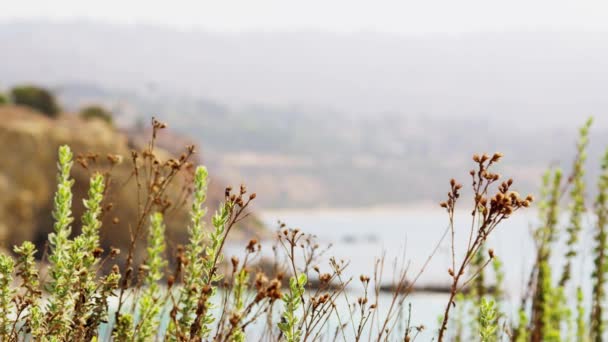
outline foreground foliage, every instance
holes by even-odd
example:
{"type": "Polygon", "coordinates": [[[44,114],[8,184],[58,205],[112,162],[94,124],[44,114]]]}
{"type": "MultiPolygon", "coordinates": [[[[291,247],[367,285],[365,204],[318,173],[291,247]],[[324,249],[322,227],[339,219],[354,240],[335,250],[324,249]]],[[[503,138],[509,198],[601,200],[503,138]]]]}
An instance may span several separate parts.
{"type": "Polygon", "coordinates": [[[325,249],[320,247],[314,237],[280,223],[273,248],[275,259],[264,267],[261,261],[261,244],[256,240],[248,241],[243,258],[224,259],[226,240],[237,223],[248,217],[250,204],[256,197],[243,186],[236,189],[226,188],[223,202],[212,216],[208,227],[205,219],[208,175],[204,167],[193,168],[189,162],[195,148],[188,146],[181,156],[162,161],[154,154],[155,138],[165,124],[153,120],[152,140],[143,151],[132,153],[133,176],[138,185],[139,219],[127,225],[131,237],[129,249],[125,252],[114,249],[105,252],[100,245],[106,191],[110,184],[110,174],[92,173],[79,235],[73,235],[72,192],[73,180],[70,175],[74,159],[70,147],[59,148],[57,188],[54,199],[54,231],[49,235],[48,268],[42,276],[35,260],[40,254],[30,241],[14,247],[14,256],[0,255],[0,340],[81,341],[100,340],[135,341],[242,341],[254,339],[273,341],[342,340],[393,340],[414,341],[424,329],[424,325],[411,325],[413,313],[407,302],[416,282],[445,239],[450,243],[451,261],[447,273],[451,282],[451,289],[435,335],[438,341],[570,341],[601,341],[605,330],[604,311],[607,264],[608,180],[608,151],[604,158],[596,199],[593,207],[595,231],[593,286],[590,298],[585,298],[581,286],[574,283],[572,273],[580,251],[579,240],[586,211],[584,169],[590,120],[581,130],[571,174],[567,178],[559,168],[548,171],[543,180],[539,206],[540,224],[534,233],[537,251],[526,291],[515,316],[505,310],[502,282],[502,263],[486,242],[499,226],[516,212],[532,206],[533,196],[522,197],[512,189],[513,179],[504,180],[493,170],[503,157],[501,153],[475,155],[471,172],[472,198],[470,230],[463,232],[455,229],[455,214],[464,186],[451,179],[448,199],[440,204],[447,212],[449,225],[421,269],[411,274],[405,265],[393,269],[396,278],[390,303],[383,308],[379,300],[385,259],[378,259],[373,274],[351,278],[345,272],[349,262],[332,258],[324,265],[325,249]],[[175,205],[165,195],[166,187],[181,174],[189,174],[193,182],[186,192],[191,198],[189,242],[170,252],[164,219],[175,205]],[[564,265],[558,276],[551,262],[560,233],[559,211],[564,200],[569,200],[564,265]],[[455,246],[456,234],[466,234],[468,241],[461,249],[455,246]],[[138,261],[136,250],[145,241],[146,258],[138,261]],[[591,312],[585,312],[587,302],[591,303],[591,312]],[[491,272],[495,281],[490,285],[488,279],[491,272]]]}

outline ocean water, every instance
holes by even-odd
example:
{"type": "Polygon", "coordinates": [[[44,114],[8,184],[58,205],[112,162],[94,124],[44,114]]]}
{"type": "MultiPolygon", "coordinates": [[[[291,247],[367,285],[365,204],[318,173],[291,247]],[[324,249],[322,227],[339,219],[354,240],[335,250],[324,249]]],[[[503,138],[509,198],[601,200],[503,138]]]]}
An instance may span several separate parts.
{"type": "MultiPolygon", "coordinates": [[[[384,254],[387,265],[382,281],[386,284],[392,283],[395,275],[391,272],[393,260],[397,260],[408,269],[408,279],[413,279],[420,270],[444,234],[448,224],[448,216],[444,210],[411,210],[316,211],[290,211],[262,212],[261,217],[270,226],[276,226],[277,219],[292,227],[296,227],[307,233],[316,235],[321,245],[332,245],[321,264],[327,261],[327,257],[332,256],[351,261],[346,273],[357,279],[361,273],[371,275],[375,258],[384,254]]],[[[535,256],[535,248],[531,234],[538,221],[534,209],[516,213],[501,224],[488,240],[486,246],[493,249],[497,257],[502,261],[505,275],[504,284],[506,295],[504,311],[515,313],[535,256]]],[[[417,285],[450,285],[450,278],[447,271],[451,264],[451,234],[448,233],[418,280],[417,285]]],[[[412,303],[415,314],[412,321],[417,321],[436,331],[438,318],[445,307],[448,295],[438,294],[415,293],[407,300],[412,303]]],[[[586,293],[590,292],[589,276],[593,261],[590,255],[593,244],[592,218],[586,216],[579,246],[579,256],[573,266],[573,283],[581,284],[586,293]]],[[[466,247],[471,227],[470,212],[460,211],[455,214],[455,249],[457,266],[466,247]]],[[[553,253],[554,274],[559,277],[564,260],[565,248],[554,248],[553,253]]],[[[568,221],[565,214],[561,219],[563,230],[568,221]]]]}
{"type": "MultiPolygon", "coordinates": [[[[277,219],[283,221],[290,227],[296,227],[307,233],[316,235],[322,245],[333,245],[326,255],[350,260],[349,268],[353,275],[368,274],[373,270],[374,259],[384,254],[388,264],[392,264],[393,260],[405,261],[408,266],[410,279],[418,272],[442,238],[448,226],[448,216],[443,210],[426,210],[394,211],[384,210],[352,211],[326,211],[262,212],[262,219],[271,227],[276,226],[277,219]]],[[[506,288],[515,293],[527,276],[525,272],[535,254],[531,231],[536,221],[534,213],[517,213],[501,224],[488,240],[486,246],[493,249],[497,257],[504,261],[506,288]]],[[[419,285],[448,285],[450,280],[447,270],[451,265],[451,234],[448,233],[419,279],[419,285]]],[[[455,219],[455,248],[457,263],[464,251],[469,237],[471,224],[470,213],[462,211],[457,213],[455,219]]],[[[390,283],[392,279],[390,272],[385,272],[383,281],[390,283]]]]}

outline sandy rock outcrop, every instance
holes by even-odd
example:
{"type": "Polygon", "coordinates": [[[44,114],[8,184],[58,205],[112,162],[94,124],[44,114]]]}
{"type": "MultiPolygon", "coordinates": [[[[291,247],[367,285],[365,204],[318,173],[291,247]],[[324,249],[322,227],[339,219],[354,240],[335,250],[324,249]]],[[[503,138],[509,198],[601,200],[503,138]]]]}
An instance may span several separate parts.
{"type": "MultiPolygon", "coordinates": [[[[132,170],[130,159],[131,143],[126,135],[117,131],[103,121],[93,120],[85,121],[71,115],[63,115],[56,119],[52,119],[26,108],[13,106],[0,106],[0,194],[0,246],[6,248],[26,240],[35,241],[40,251],[46,242],[48,233],[52,231],[53,220],[51,215],[53,195],[56,188],[56,163],[58,146],[68,143],[75,155],[95,152],[100,156],[97,163],[88,170],[75,163],[71,174],[75,180],[73,209],[75,220],[73,226],[74,233],[80,232],[80,216],[83,211],[82,199],[86,195],[91,169],[109,169],[110,163],[105,156],[110,153],[124,156],[124,161],[111,170],[112,177],[106,203],[113,203],[112,210],[105,214],[102,230],[102,245],[106,248],[113,246],[126,250],[129,239],[129,225],[133,226],[137,216],[137,195],[136,185],[131,176],[132,170]]],[[[187,204],[165,216],[170,245],[185,242],[188,221],[187,204]]],[[[252,218],[241,225],[237,231],[236,237],[246,238],[263,235],[264,230],[259,220],[252,218]]],[[[222,199],[224,183],[212,182],[208,193],[209,217],[222,199]]],[[[187,179],[176,179],[174,188],[169,190],[169,195],[178,198],[187,179]]],[[[169,154],[158,150],[161,159],[169,154]]]]}

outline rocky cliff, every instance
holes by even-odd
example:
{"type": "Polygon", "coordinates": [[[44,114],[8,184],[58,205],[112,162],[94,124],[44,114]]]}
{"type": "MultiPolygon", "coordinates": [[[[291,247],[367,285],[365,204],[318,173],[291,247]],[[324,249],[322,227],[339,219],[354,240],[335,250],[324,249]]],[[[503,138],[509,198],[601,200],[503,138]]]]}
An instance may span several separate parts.
{"type": "MultiPolygon", "coordinates": [[[[53,220],[51,215],[53,195],[56,187],[56,163],[58,146],[68,144],[76,155],[98,154],[97,161],[85,168],[75,162],[72,172],[75,182],[74,189],[74,217],[73,232],[78,233],[80,229],[79,219],[83,209],[82,198],[86,195],[89,177],[94,170],[111,171],[111,181],[104,204],[112,204],[112,208],[104,214],[104,223],[101,231],[103,248],[113,246],[126,250],[129,240],[129,225],[133,226],[137,216],[137,188],[132,176],[132,166],[130,162],[130,152],[135,143],[129,137],[102,121],[94,120],[85,121],[72,115],[65,114],[56,119],[46,117],[27,108],[12,106],[0,106],[0,194],[0,246],[6,248],[26,240],[35,241],[41,251],[44,247],[48,233],[52,231],[53,220]],[[123,162],[112,167],[110,161],[105,158],[107,154],[123,155],[123,162]]],[[[177,208],[166,215],[169,244],[174,245],[186,241],[186,230],[188,219],[187,204],[177,208]]],[[[211,175],[208,199],[209,217],[222,199],[224,184],[211,175]]],[[[234,236],[243,238],[264,235],[264,230],[259,220],[253,217],[241,225],[234,236]]],[[[180,177],[167,192],[177,202],[189,177],[180,177]]],[[[162,159],[170,157],[167,151],[157,150],[156,154],[162,159]]]]}

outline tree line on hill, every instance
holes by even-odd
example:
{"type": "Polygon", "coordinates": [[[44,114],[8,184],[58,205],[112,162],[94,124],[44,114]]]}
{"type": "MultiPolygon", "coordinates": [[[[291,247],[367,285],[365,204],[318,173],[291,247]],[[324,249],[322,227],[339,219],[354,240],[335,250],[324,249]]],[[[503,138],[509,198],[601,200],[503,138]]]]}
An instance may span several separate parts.
{"type": "MultiPolygon", "coordinates": [[[[62,110],[59,102],[53,92],[46,88],[34,85],[27,84],[13,87],[5,94],[0,91],[0,105],[11,104],[25,106],[33,109],[51,118],[59,116],[62,110]]],[[[98,119],[106,122],[111,125],[113,124],[113,116],[111,112],[102,106],[97,104],[83,106],[79,111],[79,116],[85,120],[94,119],[98,119]]]]}

